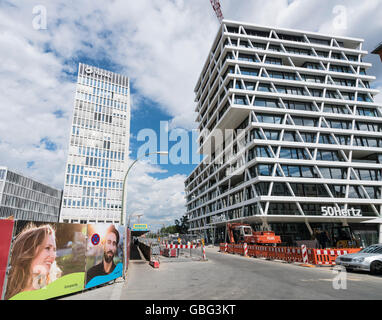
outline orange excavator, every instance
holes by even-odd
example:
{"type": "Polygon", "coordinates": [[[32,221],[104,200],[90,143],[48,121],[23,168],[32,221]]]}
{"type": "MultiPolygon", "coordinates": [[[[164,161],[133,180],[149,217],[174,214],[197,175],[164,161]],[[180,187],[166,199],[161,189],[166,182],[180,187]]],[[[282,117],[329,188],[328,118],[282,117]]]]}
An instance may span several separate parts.
{"type": "Polygon", "coordinates": [[[236,223],[227,223],[227,230],[230,242],[230,243],[234,244],[245,243],[249,244],[268,245],[276,245],[282,242],[280,236],[276,236],[274,232],[270,231],[253,231],[252,227],[248,224],[236,223]]]}

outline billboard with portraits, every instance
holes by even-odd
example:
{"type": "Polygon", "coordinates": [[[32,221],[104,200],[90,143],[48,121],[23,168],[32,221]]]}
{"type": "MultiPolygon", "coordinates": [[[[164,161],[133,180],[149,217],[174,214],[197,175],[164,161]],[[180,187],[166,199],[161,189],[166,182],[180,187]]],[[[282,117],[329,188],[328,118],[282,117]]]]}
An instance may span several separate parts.
{"type": "Polygon", "coordinates": [[[85,289],[91,288],[111,281],[123,276],[124,252],[124,246],[125,228],[119,225],[107,224],[91,224],[87,226],[87,235],[88,233],[86,256],[86,270],[85,289]]]}
{"type": "Polygon", "coordinates": [[[85,260],[87,229],[87,225],[83,224],[71,224],[32,222],[19,220],[15,222],[14,231],[14,239],[11,247],[9,263],[9,272],[6,282],[4,300],[41,300],[69,294],[83,290],[85,279],[85,260]]]}
{"type": "Polygon", "coordinates": [[[5,278],[8,263],[9,251],[11,243],[13,230],[14,222],[13,220],[0,220],[0,300],[2,297],[3,289],[5,278]]]}

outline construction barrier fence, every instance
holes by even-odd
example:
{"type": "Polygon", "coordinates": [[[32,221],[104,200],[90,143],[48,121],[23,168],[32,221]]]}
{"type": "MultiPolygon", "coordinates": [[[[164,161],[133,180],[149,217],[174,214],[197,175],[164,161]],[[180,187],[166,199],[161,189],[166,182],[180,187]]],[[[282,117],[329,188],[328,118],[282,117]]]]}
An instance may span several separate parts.
{"type": "Polygon", "coordinates": [[[318,265],[335,265],[335,261],[337,257],[342,255],[359,252],[362,249],[358,248],[336,249],[313,249],[302,246],[301,248],[295,247],[285,247],[263,246],[243,244],[233,244],[221,243],[219,249],[220,252],[235,254],[258,258],[265,258],[271,260],[280,260],[292,263],[294,262],[318,265]]]}
{"type": "MultiPolygon", "coordinates": [[[[178,258],[170,261],[179,261],[205,260],[205,251],[203,255],[203,246],[197,244],[193,244],[190,242],[187,244],[169,244],[165,242],[161,242],[158,246],[160,247],[160,255],[167,258],[178,258]]],[[[171,260],[161,260],[166,262],[171,260]]]]}
{"type": "Polygon", "coordinates": [[[45,300],[82,291],[102,285],[121,277],[125,277],[128,263],[126,256],[126,244],[130,242],[130,233],[125,226],[109,224],[77,224],[42,222],[35,222],[20,220],[0,220],[0,300],[45,300]],[[103,269],[104,259],[110,266],[110,271],[106,274],[103,269]],[[48,255],[41,264],[41,247],[45,247],[43,253],[48,255]]]}

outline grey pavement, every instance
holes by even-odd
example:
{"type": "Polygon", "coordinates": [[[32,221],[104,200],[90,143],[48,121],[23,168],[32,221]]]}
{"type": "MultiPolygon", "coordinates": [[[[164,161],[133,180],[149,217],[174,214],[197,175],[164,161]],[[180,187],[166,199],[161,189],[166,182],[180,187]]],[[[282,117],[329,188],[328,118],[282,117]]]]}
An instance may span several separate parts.
{"type": "Polygon", "coordinates": [[[129,266],[128,278],[127,282],[122,281],[86,292],[63,298],[67,300],[96,300],[100,299],[113,300],[254,300],[272,299],[313,300],[354,299],[367,300],[382,299],[382,276],[372,276],[366,273],[346,273],[346,289],[334,289],[333,282],[337,274],[333,272],[332,267],[323,267],[309,268],[298,265],[221,253],[215,247],[206,249],[208,261],[196,261],[165,263],[161,263],[159,269],[153,268],[143,261],[132,261],[129,266]]]}

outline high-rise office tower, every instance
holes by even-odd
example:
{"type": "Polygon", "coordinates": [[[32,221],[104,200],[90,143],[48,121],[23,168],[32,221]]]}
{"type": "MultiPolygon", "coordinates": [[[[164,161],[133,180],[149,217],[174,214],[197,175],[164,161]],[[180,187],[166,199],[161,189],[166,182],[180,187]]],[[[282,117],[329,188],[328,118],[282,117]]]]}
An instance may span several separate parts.
{"type": "Polygon", "coordinates": [[[311,238],[315,230],[325,230],[350,226],[365,244],[382,241],[382,227],[375,218],[382,217],[382,116],[379,105],[373,99],[379,91],[371,88],[370,83],[376,79],[365,72],[372,66],[362,60],[368,53],[363,48],[363,40],[288,29],[282,29],[224,20],[218,32],[195,88],[200,135],[198,140],[201,152],[208,157],[186,178],[187,210],[191,232],[203,234],[209,240],[224,241],[226,222],[242,222],[252,224],[257,230],[270,228],[291,244],[298,240],[311,238]]]}
{"type": "Polygon", "coordinates": [[[84,64],[79,64],[78,77],[75,96],[73,118],[68,151],[68,158],[65,173],[65,183],[60,221],[72,223],[121,223],[121,213],[123,180],[127,165],[129,145],[130,119],[130,102],[129,79],[125,76],[84,64]]]}

